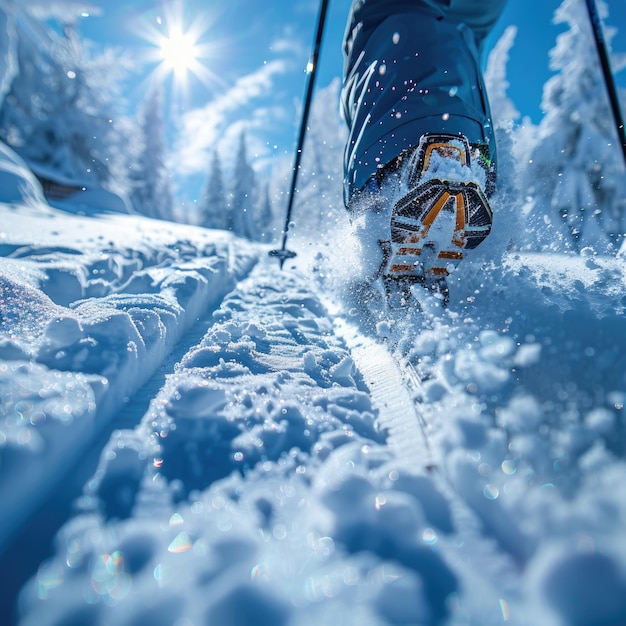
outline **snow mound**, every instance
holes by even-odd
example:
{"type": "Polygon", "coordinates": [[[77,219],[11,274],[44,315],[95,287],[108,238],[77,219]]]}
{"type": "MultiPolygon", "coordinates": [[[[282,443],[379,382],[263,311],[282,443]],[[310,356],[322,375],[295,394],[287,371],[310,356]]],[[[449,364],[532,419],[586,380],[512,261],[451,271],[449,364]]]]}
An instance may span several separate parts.
{"type": "MultiPolygon", "coordinates": [[[[0,422],[0,452],[1,458],[0,499],[12,503],[0,522],[0,545],[5,543],[18,526],[30,514],[71,463],[124,404],[144,384],[184,334],[206,310],[216,305],[254,258],[247,255],[240,269],[231,261],[229,241],[208,245],[196,234],[198,241],[172,239],[174,232],[159,234],[162,242],[138,242],[136,247],[115,247],[111,240],[76,242],[69,248],[58,241],[62,230],[66,236],[75,222],[46,207],[23,213],[10,239],[18,243],[3,245],[5,256],[0,267],[0,363],[1,387],[4,399],[0,422]],[[21,245],[19,241],[35,223],[41,242],[21,245]],[[197,256],[206,255],[200,264],[197,256]]],[[[108,226],[130,244],[129,221],[109,221],[108,226]]]]}

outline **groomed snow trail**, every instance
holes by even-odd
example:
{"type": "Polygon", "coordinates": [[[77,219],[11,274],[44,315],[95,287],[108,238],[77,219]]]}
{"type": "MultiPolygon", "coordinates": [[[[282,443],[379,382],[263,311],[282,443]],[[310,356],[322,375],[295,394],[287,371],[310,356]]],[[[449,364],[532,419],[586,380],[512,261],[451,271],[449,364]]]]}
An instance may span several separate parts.
{"type": "Polygon", "coordinates": [[[141,623],[158,618],[164,624],[184,617],[193,623],[245,624],[254,616],[255,624],[319,624],[331,618],[345,624],[416,623],[438,620],[449,612],[448,602],[458,589],[457,575],[431,545],[454,529],[453,512],[447,500],[413,456],[402,460],[385,444],[384,417],[374,409],[366,383],[323,307],[302,276],[276,272],[275,267],[263,263],[223,301],[203,339],[180,359],[136,429],[115,432],[102,454],[100,464],[80,503],[83,512],[68,522],[57,539],[58,553],[25,589],[22,599],[23,624],[57,623],[79,617],[86,623],[141,623]],[[395,598],[407,592],[413,601],[399,608],[395,598]]]}
{"type": "Polygon", "coordinates": [[[199,250],[191,242],[175,241],[161,246],[108,250],[106,245],[86,256],[80,249],[47,246],[13,246],[4,264],[0,287],[3,309],[1,322],[5,335],[1,348],[8,365],[2,368],[0,378],[22,418],[5,430],[5,444],[13,453],[4,455],[0,481],[0,498],[15,503],[0,521],[0,546],[53,486],[62,471],[129,400],[142,387],[203,311],[219,304],[220,298],[234,286],[238,274],[245,275],[246,263],[233,273],[227,245],[199,250]],[[61,436],[56,436],[54,422],[73,425],[61,436]],[[50,422],[48,427],[35,428],[39,419],[50,422]],[[13,478],[13,472],[20,472],[19,484],[13,478]],[[31,454],[30,462],[24,462],[24,455],[31,454]],[[77,267],[76,256],[84,259],[77,267]],[[52,472],[42,471],[46,467],[54,467],[52,472]]]}
{"type": "Polygon", "coordinates": [[[181,348],[203,319],[255,264],[259,250],[232,252],[231,237],[178,225],[122,215],[101,216],[98,220],[68,215],[43,205],[0,205],[2,225],[0,280],[0,389],[2,396],[0,435],[0,499],[6,503],[0,523],[1,572],[7,580],[0,602],[2,620],[10,624],[17,587],[48,553],[51,535],[71,509],[70,504],[95,468],[103,438],[122,423],[137,423],[142,416],[132,412],[157,379],[170,354],[181,348]]]}

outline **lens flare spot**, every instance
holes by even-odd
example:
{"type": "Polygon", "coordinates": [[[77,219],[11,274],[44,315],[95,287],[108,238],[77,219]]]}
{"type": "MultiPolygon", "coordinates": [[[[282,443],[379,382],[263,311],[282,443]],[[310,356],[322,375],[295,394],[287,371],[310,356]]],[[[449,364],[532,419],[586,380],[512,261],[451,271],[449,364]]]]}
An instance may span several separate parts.
{"type": "Polygon", "coordinates": [[[171,517],[169,523],[170,527],[173,527],[181,525],[185,522],[184,521],[183,516],[178,513],[174,513],[171,517]]]}
{"type": "Polygon", "coordinates": [[[268,580],[268,566],[264,563],[259,563],[252,568],[251,573],[251,578],[259,580],[268,580]]]}
{"type": "Polygon", "coordinates": [[[504,599],[500,599],[499,602],[502,615],[503,619],[505,622],[510,620],[510,610],[508,604],[504,599]]]}
{"type": "Polygon", "coordinates": [[[513,475],[515,474],[517,470],[515,462],[511,460],[506,460],[502,462],[501,467],[503,472],[508,475],[513,475]]]}
{"type": "Polygon", "coordinates": [[[170,544],[167,551],[174,553],[182,553],[188,551],[192,547],[192,543],[190,537],[186,532],[182,531],[182,532],[178,534],[170,544]]]}
{"type": "Polygon", "coordinates": [[[483,491],[485,497],[490,500],[496,500],[499,496],[499,491],[498,489],[495,485],[489,484],[487,485],[486,485],[483,491]]]}

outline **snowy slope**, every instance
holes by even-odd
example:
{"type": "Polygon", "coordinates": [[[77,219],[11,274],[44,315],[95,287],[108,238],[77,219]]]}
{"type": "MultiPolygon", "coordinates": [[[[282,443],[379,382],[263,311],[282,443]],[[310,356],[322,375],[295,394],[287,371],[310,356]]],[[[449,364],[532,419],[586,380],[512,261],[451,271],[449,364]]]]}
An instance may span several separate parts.
{"type": "Polygon", "coordinates": [[[480,624],[586,625],[626,623],[626,467],[624,463],[625,335],[624,262],[585,251],[581,256],[514,254],[495,244],[455,272],[448,310],[434,297],[417,294],[422,306],[367,321],[330,277],[329,247],[281,273],[264,249],[221,233],[122,215],[72,216],[34,202],[0,206],[1,363],[0,467],[1,539],[8,546],[17,527],[35,511],[49,489],[64,490],[63,477],[107,425],[114,428],[72,514],[57,536],[54,552],[23,588],[18,603],[19,623],[287,625],[480,624]],[[407,388],[396,361],[388,358],[393,345],[408,356],[423,380],[418,388],[407,388]],[[132,398],[149,393],[150,403],[139,412],[132,398]],[[426,420],[429,442],[424,441],[419,418],[426,420]]]}

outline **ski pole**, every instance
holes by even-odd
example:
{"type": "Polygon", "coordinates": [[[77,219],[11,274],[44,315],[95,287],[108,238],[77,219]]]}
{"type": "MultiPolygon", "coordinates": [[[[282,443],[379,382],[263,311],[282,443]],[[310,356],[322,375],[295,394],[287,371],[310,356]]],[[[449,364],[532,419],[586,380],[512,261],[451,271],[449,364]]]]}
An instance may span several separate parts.
{"type": "Polygon", "coordinates": [[[620,141],[625,164],[626,166],[626,133],[616,87],[613,77],[607,47],[604,39],[601,20],[594,0],[586,0],[587,7],[596,45],[600,59],[601,65],[613,115],[615,121],[617,133],[620,141]]]}
{"type": "Polygon", "coordinates": [[[302,114],[299,134],[292,175],[288,204],[282,238],[282,245],[280,249],[270,250],[269,255],[278,258],[282,269],[285,260],[296,256],[296,252],[286,249],[287,241],[297,182],[307,125],[311,104],[314,84],[328,4],[329,0],[322,0],[319,11],[313,52],[307,67],[307,80],[305,102],[302,114]]]}

